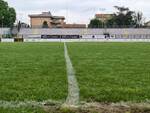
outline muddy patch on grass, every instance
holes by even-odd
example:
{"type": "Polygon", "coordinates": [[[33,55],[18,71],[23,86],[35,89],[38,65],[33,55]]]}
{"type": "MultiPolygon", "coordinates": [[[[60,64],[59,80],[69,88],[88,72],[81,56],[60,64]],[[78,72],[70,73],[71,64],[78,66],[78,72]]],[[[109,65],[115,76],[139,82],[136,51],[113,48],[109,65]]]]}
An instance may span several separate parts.
{"type": "Polygon", "coordinates": [[[98,103],[88,103],[83,105],[82,105],[79,107],[70,107],[54,106],[45,106],[44,109],[46,113],[150,113],[150,104],[122,104],[118,103],[120,104],[116,104],[110,103],[112,104],[98,103]]]}

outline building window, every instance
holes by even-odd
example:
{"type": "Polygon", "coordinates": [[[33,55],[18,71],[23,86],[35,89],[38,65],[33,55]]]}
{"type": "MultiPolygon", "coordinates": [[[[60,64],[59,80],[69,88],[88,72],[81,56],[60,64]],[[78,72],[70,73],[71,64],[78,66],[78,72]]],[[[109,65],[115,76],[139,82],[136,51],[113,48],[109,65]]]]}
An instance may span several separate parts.
{"type": "Polygon", "coordinates": [[[47,21],[44,21],[42,27],[43,28],[49,28],[47,21]]]}

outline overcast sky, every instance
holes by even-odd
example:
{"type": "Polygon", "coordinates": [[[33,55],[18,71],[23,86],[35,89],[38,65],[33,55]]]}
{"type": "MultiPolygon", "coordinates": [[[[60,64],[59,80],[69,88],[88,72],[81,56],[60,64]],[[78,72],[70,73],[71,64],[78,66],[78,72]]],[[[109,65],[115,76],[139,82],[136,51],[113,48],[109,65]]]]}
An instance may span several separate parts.
{"type": "Polygon", "coordinates": [[[51,11],[52,15],[61,16],[65,16],[66,18],[66,22],[69,23],[88,23],[90,19],[94,17],[95,13],[112,13],[116,10],[112,7],[116,5],[129,7],[131,9],[137,11],[141,11],[143,12],[145,17],[146,17],[146,21],[150,19],[150,0],[4,0],[6,1],[10,4],[9,5],[15,8],[17,12],[17,16],[18,20],[21,20],[25,22],[29,23],[29,19],[28,14],[36,14],[40,13],[44,11],[51,11]]]}

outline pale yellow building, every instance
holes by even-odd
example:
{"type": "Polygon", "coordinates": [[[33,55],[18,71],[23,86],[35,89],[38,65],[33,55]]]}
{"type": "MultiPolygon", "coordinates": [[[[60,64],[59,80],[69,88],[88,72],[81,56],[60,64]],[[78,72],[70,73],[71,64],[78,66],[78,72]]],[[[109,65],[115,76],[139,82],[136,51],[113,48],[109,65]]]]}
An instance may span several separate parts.
{"type": "Polygon", "coordinates": [[[30,24],[32,28],[41,28],[46,27],[44,25],[46,24],[48,28],[62,28],[64,24],[65,17],[63,16],[54,16],[50,13],[52,12],[42,12],[42,14],[39,14],[29,15],[30,19],[30,24]]]}
{"type": "Polygon", "coordinates": [[[145,25],[144,23],[145,27],[150,27],[150,21],[146,22],[145,25]]]}
{"type": "Polygon", "coordinates": [[[112,18],[113,14],[95,14],[95,18],[100,20],[101,21],[105,23],[106,21],[112,18]]]}

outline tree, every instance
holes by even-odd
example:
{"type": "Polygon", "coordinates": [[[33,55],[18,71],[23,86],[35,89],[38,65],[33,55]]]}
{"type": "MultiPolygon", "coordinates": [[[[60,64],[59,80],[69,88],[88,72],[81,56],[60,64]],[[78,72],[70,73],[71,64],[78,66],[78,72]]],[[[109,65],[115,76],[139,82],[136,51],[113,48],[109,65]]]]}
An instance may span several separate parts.
{"type": "Polygon", "coordinates": [[[111,19],[107,20],[106,25],[108,27],[116,27],[117,25],[117,23],[115,21],[115,17],[114,15],[111,19]]]}
{"type": "Polygon", "coordinates": [[[16,20],[16,12],[14,8],[8,6],[8,3],[2,0],[0,0],[0,27],[4,27],[2,26],[7,27],[12,27],[14,23],[16,20]]]}
{"type": "Polygon", "coordinates": [[[134,16],[136,24],[136,27],[141,27],[142,26],[144,22],[143,21],[143,13],[142,12],[138,12],[134,14],[136,15],[134,16]]]}
{"type": "Polygon", "coordinates": [[[47,21],[44,21],[43,24],[42,28],[49,28],[47,21]]]}
{"type": "Polygon", "coordinates": [[[91,28],[102,28],[103,24],[102,21],[101,21],[97,19],[92,19],[89,24],[88,27],[91,28]]]}
{"type": "Polygon", "coordinates": [[[129,10],[130,9],[125,7],[113,6],[119,11],[115,13],[114,13],[113,17],[109,20],[107,22],[107,26],[123,27],[136,27],[136,26],[138,22],[137,20],[141,20],[141,18],[137,17],[136,12],[129,10]]]}

